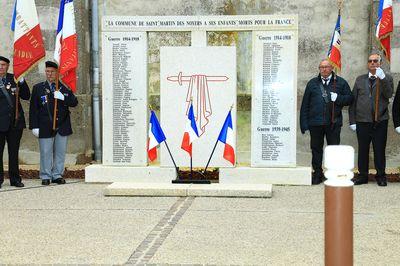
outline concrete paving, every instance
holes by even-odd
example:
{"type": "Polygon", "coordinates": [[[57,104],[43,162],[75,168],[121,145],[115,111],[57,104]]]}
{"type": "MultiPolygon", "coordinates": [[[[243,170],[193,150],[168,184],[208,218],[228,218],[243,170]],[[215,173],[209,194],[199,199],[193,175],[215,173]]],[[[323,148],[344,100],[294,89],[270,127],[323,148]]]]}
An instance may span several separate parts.
{"type": "MultiPolygon", "coordinates": [[[[24,180],[27,188],[17,189],[4,184],[0,192],[0,264],[135,264],[162,265],[169,264],[192,265],[324,265],[324,186],[274,186],[274,196],[268,199],[252,198],[167,197],[105,197],[102,192],[108,184],[87,184],[79,180],[68,180],[68,184],[42,187],[39,180],[24,180]]],[[[354,265],[400,265],[400,183],[390,183],[385,189],[373,183],[354,188],[354,265]]]]}

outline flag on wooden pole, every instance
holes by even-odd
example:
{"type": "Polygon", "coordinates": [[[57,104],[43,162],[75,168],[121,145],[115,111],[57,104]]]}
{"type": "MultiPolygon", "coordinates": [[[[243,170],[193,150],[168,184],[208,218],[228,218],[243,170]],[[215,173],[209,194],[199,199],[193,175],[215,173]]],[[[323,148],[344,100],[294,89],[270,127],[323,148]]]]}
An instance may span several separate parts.
{"type": "Polygon", "coordinates": [[[13,66],[14,77],[17,80],[22,77],[42,59],[45,57],[45,50],[35,4],[34,0],[15,0],[11,25],[11,29],[14,33],[14,43],[13,66]]]}
{"type": "Polygon", "coordinates": [[[340,27],[341,19],[341,11],[339,8],[339,12],[337,20],[334,31],[332,37],[328,53],[328,60],[339,73],[341,70],[341,25],[340,27]]]}
{"type": "Polygon", "coordinates": [[[378,12],[378,17],[376,31],[376,37],[378,40],[382,49],[383,49],[384,54],[388,61],[390,61],[391,52],[390,41],[390,36],[393,31],[393,19],[392,4],[392,0],[380,0],[378,12]]]}
{"type": "Polygon", "coordinates": [[[59,67],[59,72],[62,77],[61,78],[64,84],[68,86],[74,93],[76,90],[76,84],[77,78],[76,73],[76,69],[78,65],[78,57],[77,36],[75,28],[75,22],[74,7],[73,0],[61,0],[60,5],[59,16],[55,46],[54,59],[58,63],[59,67]]]}

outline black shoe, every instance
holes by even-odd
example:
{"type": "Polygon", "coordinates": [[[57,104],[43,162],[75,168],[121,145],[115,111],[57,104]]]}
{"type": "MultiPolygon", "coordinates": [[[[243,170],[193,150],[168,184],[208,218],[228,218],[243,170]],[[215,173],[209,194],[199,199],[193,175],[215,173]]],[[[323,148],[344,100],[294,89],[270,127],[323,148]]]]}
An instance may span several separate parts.
{"type": "Polygon", "coordinates": [[[42,181],[42,185],[48,186],[49,184],[50,186],[50,180],[48,179],[43,179],[42,181]]]}
{"type": "Polygon", "coordinates": [[[368,177],[358,176],[354,178],[353,179],[354,185],[356,185],[367,184],[368,182],[368,177]]]}
{"type": "Polygon", "coordinates": [[[377,182],[377,185],[380,186],[387,186],[387,180],[386,176],[382,177],[375,177],[377,182]]]}
{"type": "Polygon", "coordinates": [[[65,179],[61,178],[57,178],[57,179],[50,181],[53,183],[61,184],[65,184],[66,183],[65,179]]]}
{"type": "Polygon", "coordinates": [[[22,182],[18,181],[16,182],[10,183],[11,186],[20,187],[24,187],[24,184],[22,182]]]}
{"type": "Polygon", "coordinates": [[[0,190],[2,186],[2,185],[1,183],[0,186],[0,190]]]}
{"type": "Polygon", "coordinates": [[[317,185],[323,182],[324,176],[322,172],[314,172],[312,175],[312,185],[317,185]]]}

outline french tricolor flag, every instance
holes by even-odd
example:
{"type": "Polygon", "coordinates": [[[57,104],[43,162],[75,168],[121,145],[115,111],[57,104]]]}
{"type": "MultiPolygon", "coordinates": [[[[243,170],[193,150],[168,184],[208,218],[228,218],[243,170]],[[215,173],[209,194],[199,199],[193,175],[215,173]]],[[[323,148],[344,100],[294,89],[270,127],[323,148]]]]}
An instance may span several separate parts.
{"type": "Polygon", "coordinates": [[[78,56],[77,37],[75,27],[75,20],[73,0],[61,0],[60,5],[59,16],[55,46],[54,59],[59,65],[59,72],[62,77],[62,81],[74,92],[76,91],[76,82],[77,78],[76,73],[76,69],[78,65],[78,56]]]}
{"type": "Polygon", "coordinates": [[[390,41],[390,36],[393,31],[393,17],[392,4],[392,0],[380,0],[378,13],[378,17],[376,31],[376,37],[381,45],[381,46],[388,61],[390,61],[391,50],[390,41]]]}
{"type": "Polygon", "coordinates": [[[341,30],[340,23],[341,19],[340,10],[339,13],[336,24],[334,32],[331,40],[330,47],[328,53],[328,59],[335,68],[339,71],[341,70],[341,30]]]}
{"type": "Polygon", "coordinates": [[[192,142],[197,139],[198,139],[199,136],[197,127],[194,115],[193,109],[193,105],[191,104],[189,108],[185,130],[182,141],[181,148],[187,152],[189,153],[190,157],[192,157],[192,142]]]}
{"type": "Polygon", "coordinates": [[[226,118],[223,126],[219,135],[218,140],[225,144],[223,157],[234,165],[235,165],[235,152],[234,147],[235,139],[232,122],[231,112],[230,110],[226,118]]]}
{"type": "Polygon", "coordinates": [[[151,112],[149,129],[148,146],[148,156],[150,161],[154,161],[157,157],[157,149],[158,145],[166,140],[166,138],[157,118],[156,114],[152,110],[151,112]]]}
{"type": "Polygon", "coordinates": [[[16,80],[25,75],[31,68],[37,64],[39,60],[45,57],[45,50],[42,36],[34,0],[15,0],[11,25],[11,29],[14,33],[14,44],[13,67],[14,76],[16,80]]]}

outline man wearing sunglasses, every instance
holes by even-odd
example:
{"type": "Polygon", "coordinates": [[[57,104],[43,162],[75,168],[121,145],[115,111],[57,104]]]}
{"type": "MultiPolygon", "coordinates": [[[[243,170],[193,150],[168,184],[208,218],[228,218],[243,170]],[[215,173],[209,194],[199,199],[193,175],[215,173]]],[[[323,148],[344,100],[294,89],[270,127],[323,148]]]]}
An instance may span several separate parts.
{"type": "Polygon", "coordinates": [[[324,141],[325,137],[328,145],[336,145],[340,144],[340,135],[342,124],[342,107],[350,105],[353,99],[350,88],[346,80],[338,76],[333,72],[333,68],[330,62],[326,58],[319,63],[319,74],[308,82],[303,98],[300,113],[300,127],[303,134],[309,129],[310,135],[310,145],[312,153],[312,166],[313,170],[312,179],[312,184],[315,185],[319,184],[323,181],[324,177],[322,166],[324,141]]]}
{"type": "Polygon", "coordinates": [[[370,143],[372,142],[374,154],[374,159],[375,167],[377,172],[375,176],[378,186],[387,186],[386,174],[385,172],[386,162],[385,153],[387,138],[387,133],[389,114],[388,108],[389,100],[392,96],[393,92],[393,80],[391,76],[387,74],[380,68],[381,64],[381,56],[378,54],[370,54],[368,61],[368,73],[357,77],[353,89],[354,101],[349,110],[350,129],[356,131],[358,143],[358,166],[359,174],[353,180],[355,185],[359,185],[368,183],[369,157],[370,143]]]}

